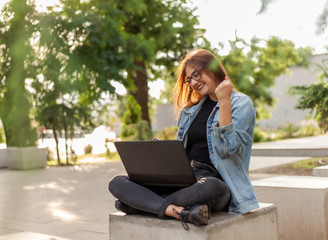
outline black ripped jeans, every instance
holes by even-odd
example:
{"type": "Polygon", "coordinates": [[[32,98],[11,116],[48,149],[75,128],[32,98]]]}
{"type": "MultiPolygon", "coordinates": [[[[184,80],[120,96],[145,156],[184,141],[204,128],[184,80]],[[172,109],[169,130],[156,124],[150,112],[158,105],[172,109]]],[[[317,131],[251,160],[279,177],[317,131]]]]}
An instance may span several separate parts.
{"type": "Polygon", "coordinates": [[[227,210],[230,198],[230,191],[226,184],[219,178],[213,175],[212,171],[205,169],[201,169],[193,168],[198,181],[192,185],[172,192],[160,188],[150,189],[133,182],[126,176],[115,176],[109,183],[109,190],[118,200],[135,209],[158,215],[159,217],[164,218],[166,208],[171,204],[184,207],[191,207],[198,204],[204,204],[208,205],[212,212],[217,212],[227,210]]]}

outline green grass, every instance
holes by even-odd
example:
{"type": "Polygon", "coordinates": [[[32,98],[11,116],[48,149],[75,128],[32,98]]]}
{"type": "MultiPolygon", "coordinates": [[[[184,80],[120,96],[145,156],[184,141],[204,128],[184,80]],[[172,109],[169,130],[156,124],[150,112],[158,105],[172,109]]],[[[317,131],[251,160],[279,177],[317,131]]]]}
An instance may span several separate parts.
{"type": "Polygon", "coordinates": [[[312,176],[312,172],[313,168],[321,166],[328,165],[328,157],[323,157],[325,158],[314,158],[298,161],[293,163],[285,164],[277,166],[274,166],[262,169],[252,171],[252,172],[257,173],[265,173],[281,175],[303,175],[312,176]]]}
{"type": "Polygon", "coordinates": [[[324,157],[326,158],[315,158],[304,160],[302,160],[292,164],[292,167],[295,169],[312,170],[312,169],[317,167],[322,166],[325,164],[328,164],[328,157],[324,157]]]}

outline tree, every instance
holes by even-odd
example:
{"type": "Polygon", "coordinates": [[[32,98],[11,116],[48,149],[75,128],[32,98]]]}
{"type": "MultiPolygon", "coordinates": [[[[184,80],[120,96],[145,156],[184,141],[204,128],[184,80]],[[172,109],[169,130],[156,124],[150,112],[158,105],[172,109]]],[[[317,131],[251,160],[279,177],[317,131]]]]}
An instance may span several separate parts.
{"type": "MultiPolygon", "coordinates": [[[[41,13],[38,19],[37,32],[38,38],[36,50],[39,57],[35,59],[40,67],[36,70],[40,76],[31,84],[34,90],[35,110],[36,118],[40,124],[53,131],[57,147],[57,159],[60,163],[58,147],[58,135],[64,131],[66,142],[68,134],[72,135],[76,129],[81,129],[92,126],[91,114],[96,112],[97,103],[103,98],[103,94],[115,94],[115,89],[110,81],[119,81],[125,85],[129,84],[125,75],[125,71],[135,68],[131,56],[122,51],[131,40],[131,37],[124,32],[122,27],[128,13],[118,9],[119,1],[103,1],[83,2],[76,0],[62,0],[60,8],[54,7],[49,9],[49,12],[41,13]]],[[[66,150],[68,156],[67,143],[66,150]]]]}
{"type": "Polygon", "coordinates": [[[36,130],[31,126],[30,113],[31,106],[29,97],[25,87],[26,79],[35,77],[33,73],[29,70],[28,59],[33,56],[33,52],[30,40],[33,30],[33,16],[35,12],[33,5],[28,5],[25,1],[13,0],[6,5],[0,15],[0,65],[0,115],[4,128],[7,146],[14,146],[18,147],[35,146],[36,142],[36,130]]]}
{"type": "Polygon", "coordinates": [[[59,137],[62,132],[64,133],[65,142],[66,162],[68,166],[69,162],[68,139],[74,136],[74,133],[77,127],[83,127],[83,123],[91,120],[89,118],[90,114],[86,111],[87,109],[80,107],[76,105],[72,105],[66,102],[61,104],[51,104],[39,107],[36,116],[36,120],[47,129],[51,129],[53,131],[54,137],[56,143],[56,147],[57,159],[58,165],[61,165],[61,162],[59,150],[59,137]]]}
{"type": "MultiPolygon", "coordinates": [[[[142,110],[142,119],[150,123],[148,104],[148,80],[156,79],[163,68],[171,71],[179,58],[189,49],[193,48],[198,39],[202,38],[203,31],[195,28],[198,23],[197,18],[192,15],[192,10],[185,8],[186,1],[149,1],[136,0],[122,1],[117,0],[85,2],[81,3],[76,0],[64,0],[62,12],[56,12],[40,23],[50,25],[49,39],[57,39],[70,46],[70,51],[67,68],[70,72],[69,77],[74,81],[85,101],[97,100],[104,91],[114,94],[115,89],[111,84],[112,80],[121,82],[136,99],[142,110]],[[63,18],[57,17],[62,14],[63,18]]],[[[56,47],[51,51],[58,51],[56,47]]]]}
{"type": "Polygon", "coordinates": [[[299,109],[309,109],[313,112],[315,112],[315,117],[318,122],[320,127],[325,131],[328,131],[328,84],[327,80],[328,74],[327,68],[323,68],[323,72],[319,77],[319,81],[307,86],[306,85],[300,86],[294,86],[290,88],[289,92],[294,95],[299,95],[298,103],[296,107],[299,109]]]}
{"type": "Polygon", "coordinates": [[[302,61],[296,64],[297,66],[304,67],[308,67],[310,65],[311,57],[313,56],[314,48],[308,46],[306,47],[301,47],[297,49],[297,51],[299,55],[302,59],[302,61]]]}
{"type": "Polygon", "coordinates": [[[141,14],[137,12],[134,14],[127,15],[127,20],[125,24],[125,30],[128,34],[132,34],[135,38],[134,44],[129,46],[127,50],[133,52],[132,48],[137,48],[139,53],[134,58],[134,62],[137,67],[137,71],[129,71],[129,77],[133,80],[134,86],[128,86],[129,92],[133,95],[140,106],[142,111],[142,119],[150,123],[148,104],[148,81],[155,79],[161,76],[163,71],[173,72],[178,60],[189,50],[194,48],[198,45],[203,47],[208,46],[208,42],[203,37],[204,30],[199,29],[196,27],[198,23],[197,17],[193,15],[193,10],[186,7],[186,0],[169,0],[165,1],[157,0],[145,0],[143,10],[141,14]]]}

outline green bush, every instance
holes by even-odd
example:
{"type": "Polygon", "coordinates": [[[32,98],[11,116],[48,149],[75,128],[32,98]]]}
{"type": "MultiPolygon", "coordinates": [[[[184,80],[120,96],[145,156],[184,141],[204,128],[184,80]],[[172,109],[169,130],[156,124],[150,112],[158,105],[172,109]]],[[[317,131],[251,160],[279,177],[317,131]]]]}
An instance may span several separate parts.
{"type": "Polygon", "coordinates": [[[141,122],[141,108],[140,106],[132,95],[131,95],[127,98],[126,103],[127,107],[126,111],[125,111],[122,119],[123,123],[124,124],[126,125],[138,123],[140,120],[141,122]]]}
{"type": "Polygon", "coordinates": [[[317,125],[312,122],[307,122],[301,126],[297,126],[293,124],[289,123],[282,127],[275,129],[270,129],[272,130],[262,128],[258,126],[257,125],[254,129],[254,142],[261,142],[272,141],[291,138],[295,138],[313,136],[320,134],[320,129],[317,125]]]}
{"type": "Polygon", "coordinates": [[[306,123],[308,124],[303,125],[300,130],[301,131],[301,135],[304,136],[312,136],[320,134],[321,131],[319,127],[315,124],[311,123],[306,123]]]}
{"type": "Polygon", "coordinates": [[[267,140],[267,136],[266,132],[259,127],[255,127],[254,129],[254,133],[253,140],[255,142],[263,142],[267,140]]]}
{"type": "Polygon", "coordinates": [[[300,132],[300,127],[295,125],[291,123],[287,123],[282,127],[277,130],[279,134],[278,133],[279,138],[284,139],[292,138],[301,137],[300,132]]]}
{"type": "Polygon", "coordinates": [[[123,140],[131,141],[138,140],[151,140],[152,138],[152,134],[151,130],[147,121],[140,121],[140,122],[133,124],[126,125],[122,130],[122,134],[121,135],[123,140]]]}
{"type": "Polygon", "coordinates": [[[85,146],[84,149],[84,154],[91,154],[92,153],[92,149],[93,149],[92,145],[89,144],[85,146]]]}
{"type": "Polygon", "coordinates": [[[122,119],[123,123],[122,129],[121,136],[122,139],[131,141],[134,140],[149,140],[152,138],[152,134],[151,129],[147,121],[145,121],[141,120],[141,108],[133,96],[129,96],[127,99],[126,103],[127,105],[127,109],[124,114],[122,119]]]}

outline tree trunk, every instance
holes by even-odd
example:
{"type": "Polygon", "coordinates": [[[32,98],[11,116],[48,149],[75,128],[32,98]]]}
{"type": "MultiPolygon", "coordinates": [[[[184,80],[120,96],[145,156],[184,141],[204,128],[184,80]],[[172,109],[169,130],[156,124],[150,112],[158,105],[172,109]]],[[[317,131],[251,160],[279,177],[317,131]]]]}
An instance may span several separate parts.
{"type": "Polygon", "coordinates": [[[7,74],[6,85],[7,88],[2,101],[1,118],[5,131],[7,147],[12,146],[19,147],[36,146],[36,131],[31,126],[31,121],[29,117],[31,105],[28,100],[25,85],[26,73],[24,67],[26,57],[28,50],[26,43],[29,38],[29,34],[26,30],[26,23],[25,18],[28,12],[26,2],[27,1],[13,0],[12,4],[14,15],[10,28],[13,39],[12,43],[7,43],[6,47],[10,49],[9,54],[10,69],[7,74]]]}
{"type": "Polygon", "coordinates": [[[149,115],[148,100],[148,79],[146,73],[146,68],[144,62],[138,61],[134,63],[143,70],[140,70],[136,71],[136,75],[132,76],[134,83],[136,87],[136,91],[131,93],[141,107],[142,113],[142,120],[144,120],[148,122],[150,127],[151,127],[151,123],[149,115]]]}
{"type": "Polygon", "coordinates": [[[66,165],[69,165],[69,161],[68,146],[68,141],[67,130],[68,132],[66,125],[64,131],[65,140],[65,144],[66,158],[66,165]]]}
{"type": "Polygon", "coordinates": [[[54,138],[56,143],[56,147],[57,159],[58,165],[61,165],[60,155],[59,148],[59,142],[57,132],[54,128],[53,130],[54,138]]]}

